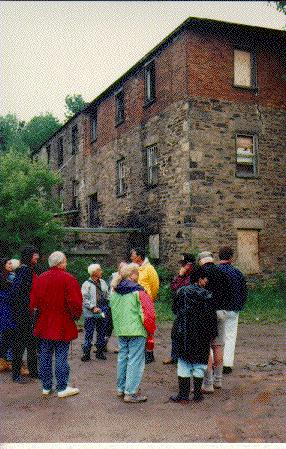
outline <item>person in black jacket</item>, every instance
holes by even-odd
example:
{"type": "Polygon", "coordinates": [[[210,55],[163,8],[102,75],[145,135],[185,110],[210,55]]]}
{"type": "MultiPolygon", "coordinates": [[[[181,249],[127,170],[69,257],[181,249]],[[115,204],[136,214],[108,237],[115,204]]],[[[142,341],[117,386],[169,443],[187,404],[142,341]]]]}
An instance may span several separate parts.
{"type": "Polygon", "coordinates": [[[229,277],[217,266],[214,263],[214,259],[211,252],[206,251],[198,254],[198,264],[204,268],[208,282],[206,289],[212,293],[213,298],[217,315],[218,335],[212,340],[211,345],[213,356],[210,353],[209,361],[202,388],[205,393],[213,393],[215,388],[222,388],[223,360],[223,353],[225,341],[225,324],[226,312],[231,296],[231,289],[229,277]]]}
{"type": "Polygon", "coordinates": [[[23,355],[26,347],[27,351],[27,361],[30,378],[38,378],[37,361],[37,346],[36,339],[33,334],[33,321],[30,309],[30,295],[33,283],[37,275],[33,272],[39,258],[39,252],[34,246],[26,246],[21,253],[21,264],[16,273],[16,277],[13,283],[11,291],[11,302],[13,318],[16,325],[13,342],[12,381],[22,384],[27,383],[28,379],[21,376],[20,372],[21,370],[23,355]]]}
{"type": "Polygon", "coordinates": [[[179,394],[169,397],[172,402],[186,403],[189,401],[190,387],[190,377],[193,377],[194,387],[194,401],[201,401],[203,397],[201,389],[205,372],[209,357],[211,340],[215,338],[217,334],[217,322],[214,302],[210,293],[204,288],[208,282],[207,276],[203,268],[195,268],[191,274],[191,284],[180,288],[177,293],[176,308],[177,317],[174,326],[173,335],[178,351],[178,365],[177,369],[179,388],[179,394]]]}
{"type": "Polygon", "coordinates": [[[219,257],[220,261],[218,267],[230,278],[231,294],[230,300],[225,307],[226,311],[225,330],[225,343],[223,359],[223,374],[230,374],[233,368],[235,348],[237,333],[239,313],[243,308],[247,298],[247,288],[246,279],[239,269],[232,265],[233,257],[233,250],[228,246],[224,246],[219,251],[219,257]]]}

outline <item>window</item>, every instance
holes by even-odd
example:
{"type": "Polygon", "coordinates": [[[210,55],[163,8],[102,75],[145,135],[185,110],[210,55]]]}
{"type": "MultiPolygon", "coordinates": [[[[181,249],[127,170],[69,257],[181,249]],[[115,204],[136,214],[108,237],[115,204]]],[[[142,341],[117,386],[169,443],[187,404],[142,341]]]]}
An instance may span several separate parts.
{"type": "Polygon", "coordinates": [[[93,194],[94,195],[89,196],[88,208],[89,222],[89,226],[92,227],[98,227],[100,226],[99,211],[99,205],[98,200],[97,193],[93,194]]]}
{"type": "Polygon", "coordinates": [[[63,187],[59,187],[59,196],[60,210],[63,211],[64,211],[64,189],[63,187]]]}
{"type": "Polygon", "coordinates": [[[79,139],[78,138],[78,127],[76,124],[73,128],[72,126],[72,154],[76,154],[78,150],[79,139]]]}
{"type": "Polygon", "coordinates": [[[124,158],[118,161],[117,162],[117,196],[123,195],[126,191],[125,174],[125,160],[124,158]]]}
{"type": "Polygon", "coordinates": [[[242,229],[237,231],[237,255],[238,253],[237,263],[239,267],[243,272],[245,274],[251,275],[252,274],[256,274],[260,272],[259,261],[259,230],[248,230],[242,229]]]}
{"type": "Polygon", "coordinates": [[[236,86],[248,88],[255,88],[257,83],[256,80],[256,65],[255,56],[253,52],[248,51],[239,49],[234,49],[234,85],[236,86]]]}
{"type": "Polygon", "coordinates": [[[90,119],[91,136],[91,140],[92,142],[96,140],[97,138],[97,109],[95,109],[92,113],[90,119]]]}
{"type": "Polygon", "coordinates": [[[124,93],[122,89],[116,93],[115,96],[116,114],[115,120],[116,124],[117,125],[122,124],[120,123],[124,122],[124,93]]]}
{"type": "Polygon", "coordinates": [[[157,145],[152,145],[154,146],[147,147],[147,182],[148,186],[154,186],[158,184],[158,156],[157,145]]]}
{"type": "Polygon", "coordinates": [[[47,163],[48,165],[50,164],[51,150],[51,145],[47,145],[46,150],[47,159],[47,163]]]}
{"type": "Polygon", "coordinates": [[[73,180],[73,206],[71,206],[75,209],[79,209],[79,185],[78,181],[73,180]]]}
{"type": "Polygon", "coordinates": [[[145,103],[146,105],[154,101],[155,99],[156,92],[155,91],[155,61],[153,60],[145,66],[145,72],[144,76],[145,80],[145,103]]]}
{"type": "Polygon", "coordinates": [[[58,167],[61,167],[63,164],[63,139],[61,136],[58,141],[58,167]]]}
{"type": "Polygon", "coordinates": [[[253,135],[236,135],[236,176],[248,177],[252,177],[257,175],[257,137],[253,135]]]}

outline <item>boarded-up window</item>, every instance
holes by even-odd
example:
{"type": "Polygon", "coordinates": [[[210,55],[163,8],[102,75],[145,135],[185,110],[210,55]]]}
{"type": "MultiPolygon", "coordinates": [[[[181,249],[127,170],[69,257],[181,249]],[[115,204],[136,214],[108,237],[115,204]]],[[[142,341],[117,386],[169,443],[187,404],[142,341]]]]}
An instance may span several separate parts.
{"type": "Polygon", "coordinates": [[[234,85],[238,86],[247,87],[255,87],[256,83],[255,76],[255,67],[254,56],[251,52],[243,50],[235,49],[234,52],[234,85]]]}
{"type": "Polygon", "coordinates": [[[257,145],[258,147],[257,138],[255,135],[236,135],[236,175],[245,177],[250,176],[257,175],[257,145]]]}
{"type": "Polygon", "coordinates": [[[258,230],[241,230],[243,229],[237,231],[237,252],[238,256],[237,263],[242,272],[249,275],[256,274],[260,272],[259,263],[259,234],[258,230]]]}

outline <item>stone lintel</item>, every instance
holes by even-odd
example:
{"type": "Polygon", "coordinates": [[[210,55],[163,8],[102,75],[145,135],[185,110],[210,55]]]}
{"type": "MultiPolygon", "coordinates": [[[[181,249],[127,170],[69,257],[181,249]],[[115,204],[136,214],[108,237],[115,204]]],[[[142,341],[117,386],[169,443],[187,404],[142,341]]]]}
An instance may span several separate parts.
{"type": "Polygon", "coordinates": [[[247,219],[235,219],[233,220],[233,224],[234,228],[239,229],[257,229],[259,230],[264,228],[264,220],[260,219],[249,219],[245,218],[247,219]]]}

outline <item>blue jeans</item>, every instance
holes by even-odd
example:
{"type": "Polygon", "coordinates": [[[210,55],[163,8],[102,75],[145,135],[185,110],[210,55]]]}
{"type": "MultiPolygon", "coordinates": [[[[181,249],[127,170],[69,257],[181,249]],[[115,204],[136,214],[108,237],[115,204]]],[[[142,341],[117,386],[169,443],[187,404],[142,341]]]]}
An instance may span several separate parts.
{"type": "Polygon", "coordinates": [[[86,354],[89,354],[91,349],[94,332],[96,327],[97,336],[96,343],[97,351],[102,351],[106,343],[106,332],[108,324],[108,318],[91,317],[89,318],[85,318],[84,322],[85,336],[83,348],[83,352],[86,354]]]}
{"type": "Polygon", "coordinates": [[[145,351],[146,337],[118,337],[119,349],[117,367],[117,388],[118,392],[123,392],[126,394],[131,395],[137,393],[143,375],[145,364],[145,351]]]}
{"type": "Polygon", "coordinates": [[[185,378],[190,377],[194,377],[203,379],[205,372],[207,369],[207,365],[205,364],[194,363],[188,362],[180,358],[178,359],[177,372],[178,377],[182,377],[185,378]]]}
{"type": "Polygon", "coordinates": [[[55,374],[57,382],[57,392],[62,391],[66,389],[68,382],[69,375],[70,369],[68,362],[68,354],[70,342],[60,341],[55,341],[42,339],[40,340],[39,363],[39,372],[41,380],[43,385],[43,389],[50,390],[52,387],[52,381],[53,377],[52,368],[52,363],[53,353],[55,353],[55,374]]]}

